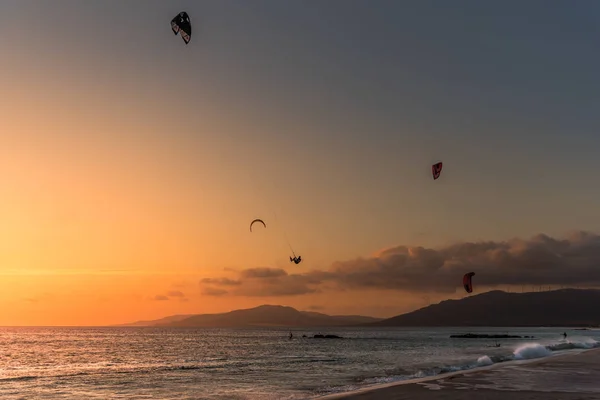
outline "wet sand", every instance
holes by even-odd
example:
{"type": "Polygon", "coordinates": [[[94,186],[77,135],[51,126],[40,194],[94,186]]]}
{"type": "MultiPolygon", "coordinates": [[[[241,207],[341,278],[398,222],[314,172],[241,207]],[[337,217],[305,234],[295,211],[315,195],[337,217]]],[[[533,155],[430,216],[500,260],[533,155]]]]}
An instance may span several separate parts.
{"type": "Polygon", "coordinates": [[[417,400],[465,400],[475,398],[485,400],[554,400],[600,400],[600,348],[579,353],[560,355],[527,362],[511,362],[504,365],[500,364],[476,370],[441,375],[435,378],[416,380],[406,383],[387,384],[354,392],[321,397],[321,400],[402,400],[406,399],[417,400]]]}

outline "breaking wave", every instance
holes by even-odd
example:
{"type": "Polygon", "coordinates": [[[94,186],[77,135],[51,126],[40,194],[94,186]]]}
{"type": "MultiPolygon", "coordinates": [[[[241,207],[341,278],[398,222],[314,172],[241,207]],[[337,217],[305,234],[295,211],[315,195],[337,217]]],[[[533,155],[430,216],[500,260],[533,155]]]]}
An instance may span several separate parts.
{"type": "MultiPolygon", "coordinates": [[[[519,346],[510,354],[502,355],[484,355],[471,362],[454,365],[447,365],[421,370],[411,374],[395,374],[383,377],[366,378],[360,382],[360,386],[353,388],[355,390],[366,385],[373,385],[406,381],[414,379],[433,377],[443,374],[470,370],[510,361],[532,360],[556,355],[557,352],[563,352],[573,350],[584,350],[596,348],[600,348],[600,342],[590,338],[582,338],[582,341],[575,342],[571,341],[546,345],[538,343],[526,343],[519,346]]],[[[349,391],[350,387],[345,387],[342,391],[349,391]]]]}

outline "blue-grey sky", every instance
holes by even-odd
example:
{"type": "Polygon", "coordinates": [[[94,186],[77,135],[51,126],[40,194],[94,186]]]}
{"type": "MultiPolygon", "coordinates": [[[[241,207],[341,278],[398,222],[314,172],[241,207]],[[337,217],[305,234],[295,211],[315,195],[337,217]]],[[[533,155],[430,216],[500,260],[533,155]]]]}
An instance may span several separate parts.
{"type": "MultiPolygon", "coordinates": [[[[248,238],[247,222],[261,216],[284,228],[298,252],[305,254],[307,269],[369,254],[379,249],[400,244],[439,246],[458,240],[503,240],[543,233],[557,236],[572,230],[597,230],[600,225],[600,185],[596,176],[600,111],[600,3],[594,1],[330,1],[235,0],[189,1],[7,1],[0,3],[0,51],[6,104],[0,109],[4,163],[15,173],[7,190],[18,199],[28,185],[60,180],[64,199],[52,198],[68,216],[73,204],[86,204],[90,195],[113,217],[139,218],[118,242],[127,248],[129,238],[152,231],[171,236],[172,245],[160,262],[178,257],[204,269],[240,266],[244,262],[287,266],[287,248],[279,229],[258,246],[257,238],[248,238]],[[171,32],[169,22],[182,9],[189,13],[194,29],[189,46],[171,32]],[[432,162],[444,161],[441,179],[433,182],[430,170],[432,162]]],[[[4,226],[3,236],[15,238],[16,207],[30,219],[33,212],[16,200],[1,209],[15,223],[4,226]]],[[[45,225],[52,237],[54,220],[45,225]]],[[[157,252],[146,255],[149,260],[160,258],[157,252]]]]}

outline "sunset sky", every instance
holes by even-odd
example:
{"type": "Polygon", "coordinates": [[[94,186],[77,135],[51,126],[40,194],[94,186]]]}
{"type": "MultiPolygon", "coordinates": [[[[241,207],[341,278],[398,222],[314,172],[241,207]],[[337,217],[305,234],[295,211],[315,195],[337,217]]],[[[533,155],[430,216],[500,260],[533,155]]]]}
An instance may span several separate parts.
{"type": "Polygon", "coordinates": [[[0,325],[97,325],[123,323],[178,314],[217,312],[269,303],[343,314],[395,315],[442,299],[462,297],[461,274],[473,270],[484,288],[600,284],[600,199],[600,183],[597,175],[600,146],[600,2],[530,1],[316,1],[243,0],[179,1],[3,0],[0,4],[1,105],[0,112],[0,325]],[[191,42],[187,46],[170,29],[170,19],[185,9],[194,24],[191,42]],[[284,232],[304,262],[291,265],[284,232]],[[433,182],[429,166],[438,161],[445,162],[441,178],[433,182]],[[249,221],[262,217],[269,227],[249,233],[249,221]]]}

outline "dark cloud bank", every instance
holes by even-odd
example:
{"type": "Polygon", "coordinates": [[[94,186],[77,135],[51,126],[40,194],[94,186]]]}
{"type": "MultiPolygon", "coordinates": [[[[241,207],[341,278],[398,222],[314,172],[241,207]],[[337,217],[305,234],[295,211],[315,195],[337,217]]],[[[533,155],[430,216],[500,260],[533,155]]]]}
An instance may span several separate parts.
{"type": "Polygon", "coordinates": [[[237,271],[237,278],[202,279],[203,294],[218,296],[228,295],[245,296],[287,296],[314,293],[327,289],[348,290],[381,289],[408,292],[423,292],[452,293],[462,287],[461,281],[464,273],[472,271],[476,273],[473,284],[486,286],[503,285],[584,285],[591,286],[600,284],[600,235],[587,232],[577,232],[565,238],[559,239],[540,234],[527,240],[518,239],[502,242],[487,241],[474,243],[466,242],[439,249],[399,246],[383,250],[372,257],[336,262],[328,270],[315,270],[303,273],[289,273],[282,269],[274,268],[251,268],[237,271]]]}

